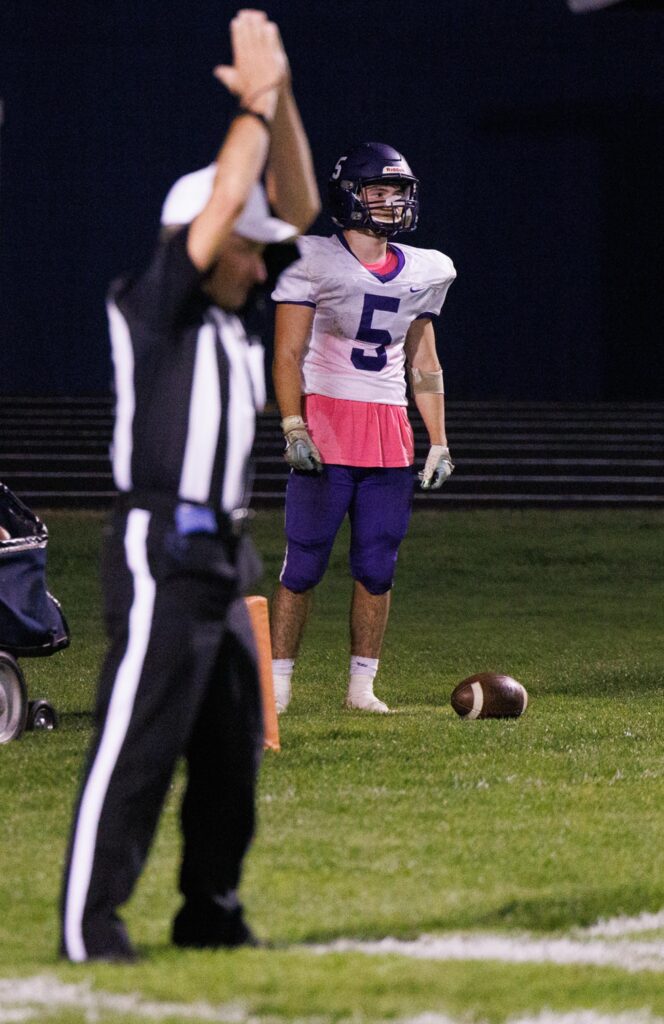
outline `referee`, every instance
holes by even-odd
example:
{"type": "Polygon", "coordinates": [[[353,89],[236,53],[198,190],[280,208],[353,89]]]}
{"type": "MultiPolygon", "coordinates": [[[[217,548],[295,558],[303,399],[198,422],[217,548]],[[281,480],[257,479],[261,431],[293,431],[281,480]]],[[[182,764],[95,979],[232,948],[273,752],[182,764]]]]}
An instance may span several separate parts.
{"type": "Polygon", "coordinates": [[[320,208],[308,145],[288,82],[288,65],[277,27],[262,12],[242,10],[231,23],[233,64],[214,73],[239,99],[240,107],[214,164],[175,183],[163,207],[161,240],[145,270],[112,286],[108,304],[117,398],[113,451],[114,478],[120,494],[105,540],[102,574],[109,647],[99,680],[93,737],[75,811],[65,868],[61,907],[61,954],[72,961],[135,959],[136,954],[117,911],[129,898],[143,868],[178,758],[186,758],[187,782],[181,809],[182,847],[180,885],[183,901],[173,923],[172,940],[177,946],[228,947],[256,944],[237,896],[242,862],[253,835],[255,781],[262,748],[262,722],[255,648],[242,594],[258,577],[260,562],[246,533],[247,464],[254,436],[255,398],[263,390],[255,359],[236,312],[245,305],[251,288],[266,281],[263,247],[291,239],[310,224],[320,208]],[[266,166],[272,202],[283,221],[271,216],[259,181],[266,166]]]}

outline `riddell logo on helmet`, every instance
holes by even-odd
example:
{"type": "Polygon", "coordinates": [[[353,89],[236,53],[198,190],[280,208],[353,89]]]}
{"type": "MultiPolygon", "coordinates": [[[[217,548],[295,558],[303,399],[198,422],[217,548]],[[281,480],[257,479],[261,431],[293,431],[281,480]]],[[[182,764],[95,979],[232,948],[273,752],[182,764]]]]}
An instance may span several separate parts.
{"type": "Polygon", "coordinates": [[[383,174],[397,173],[401,173],[401,168],[396,166],[387,166],[383,168],[383,174]]]}

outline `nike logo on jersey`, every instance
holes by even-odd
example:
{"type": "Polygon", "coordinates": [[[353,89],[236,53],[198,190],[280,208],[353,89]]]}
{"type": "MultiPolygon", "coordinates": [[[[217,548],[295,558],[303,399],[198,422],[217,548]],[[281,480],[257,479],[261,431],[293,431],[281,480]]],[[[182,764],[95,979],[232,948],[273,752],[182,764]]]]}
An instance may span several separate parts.
{"type": "Polygon", "coordinates": [[[416,288],[411,286],[410,288],[410,292],[415,293],[425,290],[423,287],[418,287],[416,288]]]}

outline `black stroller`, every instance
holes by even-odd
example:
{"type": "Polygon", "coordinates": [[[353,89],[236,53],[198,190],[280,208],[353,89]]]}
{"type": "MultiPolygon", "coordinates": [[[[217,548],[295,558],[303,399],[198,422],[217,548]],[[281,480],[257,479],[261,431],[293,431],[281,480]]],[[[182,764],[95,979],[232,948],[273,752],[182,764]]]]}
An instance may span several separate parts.
{"type": "Polygon", "coordinates": [[[0,483],[0,744],[18,738],[25,729],[54,729],[58,722],[56,710],[45,700],[28,700],[27,685],[16,658],[47,656],[66,647],[70,641],[69,629],[58,602],[47,590],[45,573],[48,532],[45,524],[4,485],[0,483]]]}

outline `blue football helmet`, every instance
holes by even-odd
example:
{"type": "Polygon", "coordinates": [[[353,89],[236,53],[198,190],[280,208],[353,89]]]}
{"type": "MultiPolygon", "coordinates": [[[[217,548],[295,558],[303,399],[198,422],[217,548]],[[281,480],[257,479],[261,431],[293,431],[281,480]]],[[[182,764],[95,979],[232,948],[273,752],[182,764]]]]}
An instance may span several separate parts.
{"type": "Polygon", "coordinates": [[[386,144],[369,142],[353,147],[338,159],[328,183],[328,202],[330,215],[335,224],[345,229],[368,229],[382,235],[390,237],[399,233],[414,231],[417,225],[419,212],[419,181],[413,174],[404,157],[397,151],[386,144]],[[368,202],[363,191],[368,186],[377,184],[402,185],[403,193],[388,200],[380,199],[368,202]]]}

